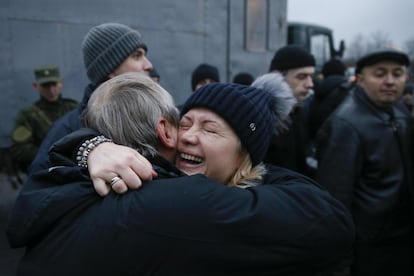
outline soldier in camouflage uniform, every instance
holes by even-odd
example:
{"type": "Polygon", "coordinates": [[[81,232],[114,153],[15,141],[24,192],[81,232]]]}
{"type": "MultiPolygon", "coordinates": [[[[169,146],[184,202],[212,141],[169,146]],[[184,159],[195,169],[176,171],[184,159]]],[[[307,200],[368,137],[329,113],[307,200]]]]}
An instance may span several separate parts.
{"type": "Polygon", "coordinates": [[[55,66],[43,66],[34,70],[36,82],[33,83],[34,88],[39,92],[40,99],[30,106],[23,109],[17,114],[14,128],[12,134],[13,145],[11,151],[14,161],[25,171],[35,157],[42,141],[54,121],[66,113],[76,108],[78,104],[75,100],[64,98],[61,95],[62,82],[59,75],[59,69],[55,66]]]}

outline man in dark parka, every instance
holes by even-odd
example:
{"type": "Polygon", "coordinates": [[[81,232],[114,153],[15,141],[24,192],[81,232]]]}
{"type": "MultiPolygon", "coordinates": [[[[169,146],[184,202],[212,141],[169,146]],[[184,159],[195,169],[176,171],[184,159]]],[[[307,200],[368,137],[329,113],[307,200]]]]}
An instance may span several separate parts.
{"type": "Polygon", "coordinates": [[[312,77],[315,72],[315,60],[314,56],[301,46],[293,45],[289,45],[279,49],[275,54],[271,62],[269,72],[279,72],[283,75],[285,80],[291,88],[292,92],[298,103],[292,111],[290,115],[291,124],[285,132],[279,135],[274,135],[266,157],[265,162],[293,170],[301,173],[310,176],[310,169],[306,162],[308,139],[306,121],[306,115],[303,109],[304,102],[307,100],[314,85],[312,77]]]}

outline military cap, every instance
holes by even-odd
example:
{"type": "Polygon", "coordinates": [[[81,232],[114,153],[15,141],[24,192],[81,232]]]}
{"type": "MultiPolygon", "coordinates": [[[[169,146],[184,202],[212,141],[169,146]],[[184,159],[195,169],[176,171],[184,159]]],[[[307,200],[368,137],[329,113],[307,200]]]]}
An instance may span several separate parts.
{"type": "Polygon", "coordinates": [[[34,69],[35,79],[37,84],[42,84],[50,82],[58,82],[60,79],[59,69],[57,66],[53,65],[49,65],[40,67],[34,69]]]}
{"type": "Polygon", "coordinates": [[[408,56],[404,52],[397,50],[389,48],[385,48],[387,49],[382,49],[371,52],[366,55],[362,57],[358,60],[356,65],[355,74],[357,74],[361,73],[362,69],[367,66],[368,66],[384,61],[394,61],[400,64],[405,66],[409,66],[410,62],[408,56]]]}

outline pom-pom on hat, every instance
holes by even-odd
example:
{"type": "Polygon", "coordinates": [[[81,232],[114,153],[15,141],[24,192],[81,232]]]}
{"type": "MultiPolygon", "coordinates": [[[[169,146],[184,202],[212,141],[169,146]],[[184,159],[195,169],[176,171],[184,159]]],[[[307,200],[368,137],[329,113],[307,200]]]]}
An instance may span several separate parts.
{"type": "Polygon", "coordinates": [[[222,117],[233,129],[241,141],[242,144],[249,154],[251,158],[253,167],[263,161],[271,141],[272,136],[281,132],[287,125],[288,116],[296,101],[292,95],[290,88],[279,73],[269,73],[258,78],[251,86],[247,86],[233,83],[211,83],[202,87],[192,94],[184,104],[181,111],[182,116],[192,108],[197,107],[208,108],[222,117]]]}
{"type": "Polygon", "coordinates": [[[271,62],[269,71],[271,72],[275,70],[282,71],[291,69],[311,66],[315,66],[315,60],[314,56],[301,46],[293,45],[289,45],[279,49],[275,54],[271,62]]]}
{"type": "Polygon", "coordinates": [[[97,85],[108,79],[109,74],[111,73],[128,58],[128,56],[139,48],[143,48],[147,52],[147,48],[142,40],[139,32],[125,25],[117,23],[105,23],[92,28],[85,37],[82,44],[84,63],[88,77],[93,84],[97,85]]]}
{"type": "Polygon", "coordinates": [[[208,78],[214,80],[215,82],[219,82],[220,81],[219,72],[217,68],[211,65],[204,63],[196,67],[193,72],[191,81],[192,89],[194,92],[196,86],[200,81],[208,78]]]}

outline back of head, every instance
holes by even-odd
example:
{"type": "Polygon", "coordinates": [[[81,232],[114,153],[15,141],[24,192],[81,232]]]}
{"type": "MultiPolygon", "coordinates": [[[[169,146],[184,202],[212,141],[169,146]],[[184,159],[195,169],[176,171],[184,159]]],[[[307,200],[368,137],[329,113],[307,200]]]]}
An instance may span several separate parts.
{"type": "Polygon", "coordinates": [[[148,49],[142,40],[139,32],[125,25],[117,23],[104,23],[90,29],[83,41],[82,46],[84,63],[88,77],[93,84],[97,85],[108,79],[109,73],[111,73],[135,51],[139,48],[148,49]]]}
{"type": "Polygon", "coordinates": [[[323,65],[322,70],[323,77],[326,78],[329,76],[334,75],[345,76],[346,68],[345,64],[340,60],[335,58],[328,61],[323,65]]]}
{"type": "Polygon", "coordinates": [[[304,48],[300,46],[294,45],[289,45],[279,49],[275,54],[271,62],[269,70],[271,72],[276,70],[280,72],[286,71],[286,70],[311,66],[314,67],[316,63],[314,56],[310,53],[304,48]]]}
{"type": "Polygon", "coordinates": [[[211,65],[204,63],[196,67],[192,73],[191,84],[192,86],[192,90],[195,91],[195,88],[198,83],[203,80],[208,78],[214,80],[212,81],[218,82],[220,81],[219,72],[217,68],[211,65]]]}
{"type": "Polygon", "coordinates": [[[357,61],[356,66],[355,73],[356,75],[360,74],[364,67],[372,65],[384,61],[392,61],[405,66],[409,66],[410,62],[407,54],[401,51],[395,49],[387,48],[379,49],[371,52],[363,56],[357,61]]]}
{"type": "Polygon", "coordinates": [[[403,95],[408,94],[413,95],[414,93],[414,85],[412,84],[406,84],[403,91],[403,95]]]}
{"type": "Polygon", "coordinates": [[[241,72],[241,73],[236,74],[233,79],[233,83],[236,83],[246,85],[251,85],[253,83],[254,79],[254,77],[250,74],[245,72],[241,72]]]}
{"type": "Polygon", "coordinates": [[[105,136],[112,139],[115,143],[128,146],[136,149],[143,154],[147,156],[156,154],[156,148],[158,141],[156,130],[156,125],[159,118],[164,117],[171,123],[178,127],[179,115],[171,95],[147,76],[139,73],[126,73],[115,77],[105,82],[98,87],[92,95],[88,103],[85,113],[85,125],[96,130],[105,136]]]}
{"type": "Polygon", "coordinates": [[[286,121],[291,110],[295,102],[289,87],[280,74],[276,73],[272,73],[259,77],[251,86],[247,86],[233,83],[213,83],[205,85],[192,94],[182,107],[181,113],[184,114],[194,107],[204,107],[213,111],[222,117],[233,129],[241,141],[242,145],[246,149],[250,156],[253,166],[257,165],[262,162],[269,146],[273,133],[279,133],[286,125],[286,121]]]}
{"type": "Polygon", "coordinates": [[[150,72],[149,75],[151,78],[160,78],[160,74],[158,72],[154,67],[150,72]]]}
{"type": "Polygon", "coordinates": [[[41,66],[34,69],[35,80],[37,84],[43,84],[53,82],[57,82],[60,80],[60,76],[59,69],[57,66],[53,65],[43,65],[45,66],[41,66]]]}

